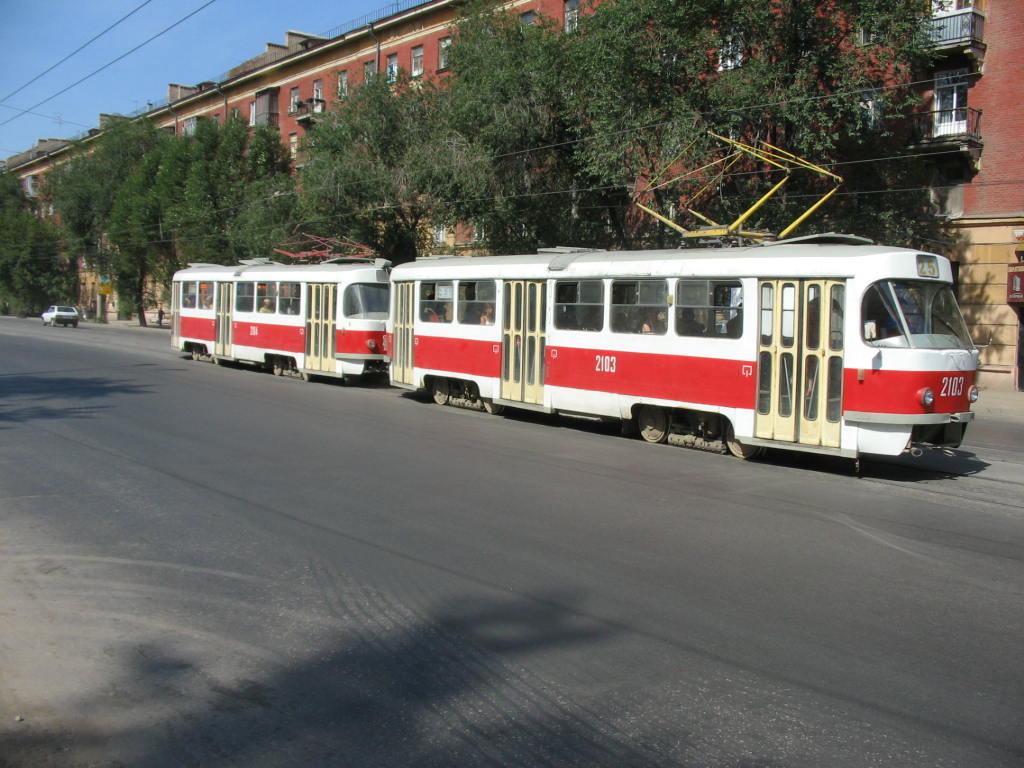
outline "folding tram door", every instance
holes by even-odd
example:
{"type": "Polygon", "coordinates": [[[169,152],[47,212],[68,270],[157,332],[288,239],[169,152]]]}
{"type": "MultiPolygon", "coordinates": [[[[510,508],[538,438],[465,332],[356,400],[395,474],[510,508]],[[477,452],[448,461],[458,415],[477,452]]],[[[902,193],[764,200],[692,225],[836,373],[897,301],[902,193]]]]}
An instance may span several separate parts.
{"type": "Polygon", "coordinates": [[[413,335],[415,282],[397,282],[392,285],[393,299],[395,306],[390,368],[393,381],[397,383],[413,384],[413,350],[414,340],[413,335]]]}
{"type": "Polygon", "coordinates": [[[306,328],[305,368],[312,371],[335,372],[336,368],[334,351],[335,325],[335,311],[337,300],[337,285],[333,283],[311,283],[307,285],[306,328]]]}
{"type": "Polygon", "coordinates": [[[230,356],[232,352],[232,283],[226,282],[217,283],[216,314],[215,345],[214,354],[220,356],[230,356]]]}
{"type": "Polygon", "coordinates": [[[501,395],[502,399],[531,404],[543,404],[544,398],[545,323],[546,309],[546,283],[542,281],[516,281],[503,281],[503,349],[501,395]]]}
{"type": "Polygon", "coordinates": [[[755,437],[832,448],[840,447],[844,339],[845,285],[842,281],[819,279],[759,281],[760,321],[758,366],[758,389],[755,437]]]}

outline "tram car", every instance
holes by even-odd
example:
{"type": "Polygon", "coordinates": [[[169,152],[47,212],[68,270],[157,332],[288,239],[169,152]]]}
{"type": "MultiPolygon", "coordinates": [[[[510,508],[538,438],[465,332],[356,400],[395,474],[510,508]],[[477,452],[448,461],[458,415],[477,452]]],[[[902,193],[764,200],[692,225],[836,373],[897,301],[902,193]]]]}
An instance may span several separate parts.
{"type": "Polygon", "coordinates": [[[287,265],[259,259],[248,260],[236,266],[192,264],[174,275],[172,285],[172,346],[196,359],[237,362],[263,367],[277,375],[289,375],[308,379],[313,376],[344,378],[387,372],[382,349],[388,303],[390,263],[382,260],[344,258],[313,265],[287,265]]]}
{"type": "Polygon", "coordinates": [[[953,295],[950,261],[939,255],[873,244],[862,238],[834,234],[763,243],[746,247],[620,252],[561,249],[521,256],[428,258],[394,267],[386,340],[392,385],[431,393],[435,402],[482,406],[492,412],[508,407],[624,421],[649,442],[668,442],[750,458],[770,447],[857,457],[863,454],[892,455],[960,444],[978,392],[974,380],[979,357],[953,295]]]}

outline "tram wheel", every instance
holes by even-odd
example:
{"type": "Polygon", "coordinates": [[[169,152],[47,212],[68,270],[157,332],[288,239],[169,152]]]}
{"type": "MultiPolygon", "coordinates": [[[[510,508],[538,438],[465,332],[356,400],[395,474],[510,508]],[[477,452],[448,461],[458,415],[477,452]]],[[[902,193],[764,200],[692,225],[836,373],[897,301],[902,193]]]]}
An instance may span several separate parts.
{"type": "Polygon", "coordinates": [[[651,443],[660,443],[666,441],[669,430],[669,418],[666,409],[654,406],[642,406],[637,415],[637,424],[641,435],[644,440],[651,443]]]}
{"type": "Polygon", "coordinates": [[[759,457],[763,454],[765,449],[763,447],[746,445],[742,443],[735,437],[731,423],[726,426],[725,443],[728,450],[734,457],[744,460],[748,460],[759,457]]]}
{"type": "Polygon", "coordinates": [[[500,415],[506,406],[500,404],[496,404],[491,400],[482,400],[484,411],[492,415],[500,415]]]}
{"type": "Polygon", "coordinates": [[[284,368],[279,362],[275,360],[272,365],[271,370],[274,376],[282,376],[284,372],[284,368]]]}
{"type": "Polygon", "coordinates": [[[437,378],[432,381],[432,385],[431,389],[434,402],[439,405],[443,405],[447,403],[449,398],[449,385],[447,380],[442,378],[437,378]]]}
{"type": "Polygon", "coordinates": [[[303,381],[308,382],[312,380],[312,374],[306,371],[302,371],[299,375],[303,381]]]}
{"type": "Polygon", "coordinates": [[[214,355],[211,355],[211,363],[215,365],[221,365],[221,360],[214,355]]]}

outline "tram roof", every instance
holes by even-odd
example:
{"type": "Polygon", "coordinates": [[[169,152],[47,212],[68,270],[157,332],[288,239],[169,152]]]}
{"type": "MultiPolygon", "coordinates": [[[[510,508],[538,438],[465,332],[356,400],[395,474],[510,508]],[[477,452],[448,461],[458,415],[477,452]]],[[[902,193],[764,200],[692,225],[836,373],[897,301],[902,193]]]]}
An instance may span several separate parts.
{"type": "Polygon", "coordinates": [[[447,276],[468,277],[475,273],[488,276],[521,277],[549,277],[589,275],[758,275],[817,275],[856,276],[885,261],[911,264],[919,251],[897,247],[877,245],[861,239],[857,241],[782,241],[742,247],[648,250],[644,251],[560,250],[535,254],[479,257],[430,257],[397,266],[395,278],[410,272],[418,278],[447,276]]]}
{"type": "Polygon", "coordinates": [[[374,261],[366,259],[347,259],[335,261],[327,261],[315,264],[287,264],[271,261],[255,260],[248,263],[243,262],[235,265],[224,265],[204,263],[191,263],[185,268],[174,274],[176,279],[222,278],[243,275],[257,279],[307,279],[312,276],[359,270],[380,270],[391,264],[383,260],[374,261]]]}

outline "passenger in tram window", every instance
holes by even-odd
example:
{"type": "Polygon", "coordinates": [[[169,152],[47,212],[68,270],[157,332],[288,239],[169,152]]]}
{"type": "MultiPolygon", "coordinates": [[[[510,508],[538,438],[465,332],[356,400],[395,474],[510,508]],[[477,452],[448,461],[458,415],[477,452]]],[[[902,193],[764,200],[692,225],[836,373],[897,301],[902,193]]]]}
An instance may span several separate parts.
{"type": "Polygon", "coordinates": [[[264,298],[258,311],[261,313],[274,313],[275,311],[272,300],[269,298],[264,298]]]}
{"type": "Polygon", "coordinates": [[[479,323],[485,325],[490,325],[494,324],[494,313],[495,309],[493,304],[488,303],[484,305],[479,318],[479,323]]]}
{"type": "Polygon", "coordinates": [[[644,334],[654,334],[661,335],[665,333],[666,327],[666,317],[664,312],[649,311],[646,316],[642,324],[640,332],[644,334]]]}
{"type": "Polygon", "coordinates": [[[695,336],[704,335],[705,327],[696,320],[693,308],[686,307],[681,310],[678,331],[680,335],[695,336]]]}

